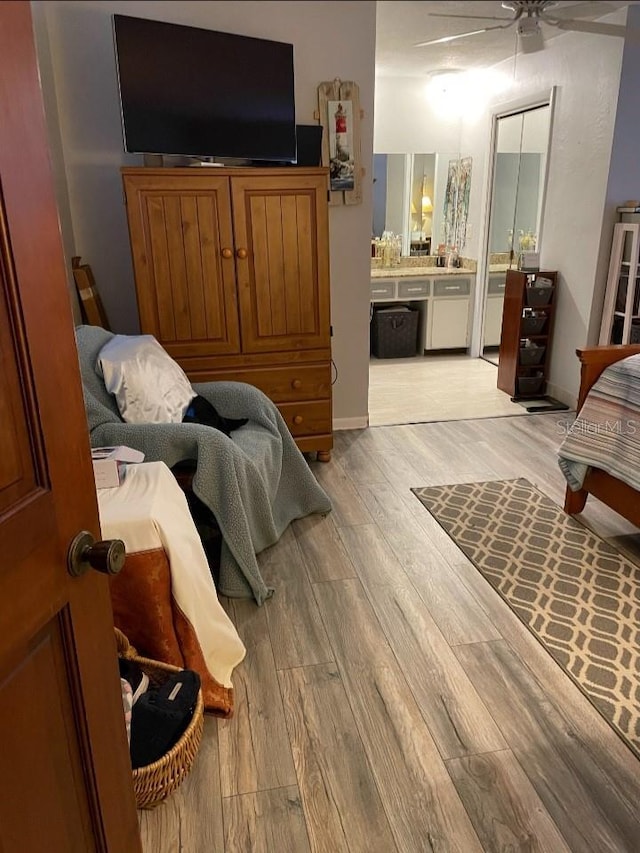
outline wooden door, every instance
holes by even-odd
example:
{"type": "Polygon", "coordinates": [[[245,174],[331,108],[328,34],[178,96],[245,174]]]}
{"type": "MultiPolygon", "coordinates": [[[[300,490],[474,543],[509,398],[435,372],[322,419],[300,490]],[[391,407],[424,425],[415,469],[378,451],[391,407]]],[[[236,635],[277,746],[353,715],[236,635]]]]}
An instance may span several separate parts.
{"type": "Polygon", "coordinates": [[[330,347],[330,316],[328,246],[327,182],[325,174],[294,174],[279,171],[279,175],[231,177],[236,257],[236,272],[238,282],[243,353],[251,353],[317,349],[330,347]]]}
{"type": "Polygon", "coordinates": [[[141,327],[142,332],[154,335],[174,358],[182,360],[191,357],[239,353],[240,345],[229,187],[228,178],[209,174],[197,169],[124,169],[123,174],[141,327]]]}
{"type": "Polygon", "coordinates": [[[140,850],[120,691],[107,580],[93,571],[73,580],[66,570],[67,548],[76,534],[85,528],[99,538],[98,518],[66,277],[50,172],[29,2],[0,2],[0,326],[0,625],[0,849],[5,853],[87,853],[95,850],[127,853],[140,850]]]}

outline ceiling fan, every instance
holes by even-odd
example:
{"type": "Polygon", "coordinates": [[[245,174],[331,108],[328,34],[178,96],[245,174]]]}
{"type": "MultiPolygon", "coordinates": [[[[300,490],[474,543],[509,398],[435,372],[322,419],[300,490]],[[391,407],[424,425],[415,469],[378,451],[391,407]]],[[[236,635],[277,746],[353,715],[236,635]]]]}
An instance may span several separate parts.
{"type": "Polygon", "coordinates": [[[626,26],[565,17],[565,14],[579,15],[583,14],[590,15],[596,11],[594,7],[603,7],[602,15],[609,11],[604,3],[585,2],[553,11],[551,10],[559,4],[554,0],[506,0],[500,5],[514,14],[511,18],[481,15],[463,14],[429,13],[432,17],[454,18],[501,21],[502,23],[418,43],[415,47],[422,47],[435,44],[449,42],[495,30],[506,29],[516,26],[522,52],[533,52],[543,47],[543,36],[540,23],[562,30],[623,37],[629,32],[626,26]]]}

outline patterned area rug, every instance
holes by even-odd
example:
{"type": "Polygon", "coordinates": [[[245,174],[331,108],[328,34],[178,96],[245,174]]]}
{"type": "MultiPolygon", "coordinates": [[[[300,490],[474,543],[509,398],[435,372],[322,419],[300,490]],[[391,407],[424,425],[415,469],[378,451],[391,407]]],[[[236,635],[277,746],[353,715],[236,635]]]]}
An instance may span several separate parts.
{"type": "Polygon", "coordinates": [[[640,568],[575,520],[524,479],[418,488],[412,490],[432,515],[583,692],[626,743],[640,758],[640,568]]]}

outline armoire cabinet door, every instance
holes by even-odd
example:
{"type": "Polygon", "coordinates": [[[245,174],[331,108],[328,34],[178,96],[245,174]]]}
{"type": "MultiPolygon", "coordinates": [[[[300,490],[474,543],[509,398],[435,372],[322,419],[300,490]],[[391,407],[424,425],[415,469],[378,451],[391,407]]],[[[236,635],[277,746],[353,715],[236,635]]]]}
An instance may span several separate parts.
{"type": "Polygon", "coordinates": [[[228,177],[203,175],[199,169],[178,178],[150,168],[147,175],[124,175],[140,319],[142,331],[154,335],[174,358],[240,353],[240,342],[229,184],[228,177]]]}
{"type": "Polygon", "coordinates": [[[327,204],[326,199],[327,185],[325,176],[246,176],[230,178],[234,218],[236,266],[240,306],[242,344],[244,353],[305,350],[330,347],[330,329],[327,204]]]}

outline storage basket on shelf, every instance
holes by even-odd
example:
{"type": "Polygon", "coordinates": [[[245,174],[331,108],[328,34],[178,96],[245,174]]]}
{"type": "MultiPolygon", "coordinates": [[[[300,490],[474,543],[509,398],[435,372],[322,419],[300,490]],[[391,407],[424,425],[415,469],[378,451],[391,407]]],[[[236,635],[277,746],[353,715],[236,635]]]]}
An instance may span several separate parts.
{"type": "Polygon", "coordinates": [[[526,307],[540,307],[549,305],[552,298],[554,287],[553,283],[544,279],[536,279],[532,284],[528,285],[525,289],[526,307]]]}
{"type": "Polygon", "coordinates": [[[538,365],[542,362],[546,348],[546,345],[539,345],[531,341],[527,340],[526,344],[520,346],[520,364],[524,366],[538,365]]]}
{"type": "MultiPolygon", "coordinates": [[[[200,690],[192,717],[186,729],[172,748],[161,759],[132,771],[137,808],[153,808],[176,790],[190,771],[201,741],[203,729],[204,705],[200,690]]],[[[134,661],[144,671],[154,685],[162,684],[171,673],[179,672],[180,668],[140,656],[123,633],[116,628],[115,632],[118,656],[134,661]]]]}
{"type": "Polygon", "coordinates": [[[541,391],[543,385],[544,379],[542,371],[538,371],[534,374],[529,376],[517,376],[517,394],[525,396],[530,395],[534,395],[541,391]]]}
{"type": "Polygon", "coordinates": [[[543,316],[527,315],[523,314],[520,326],[521,333],[528,335],[536,335],[541,333],[545,324],[547,317],[546,313],[541,315],[543,316]]]}

